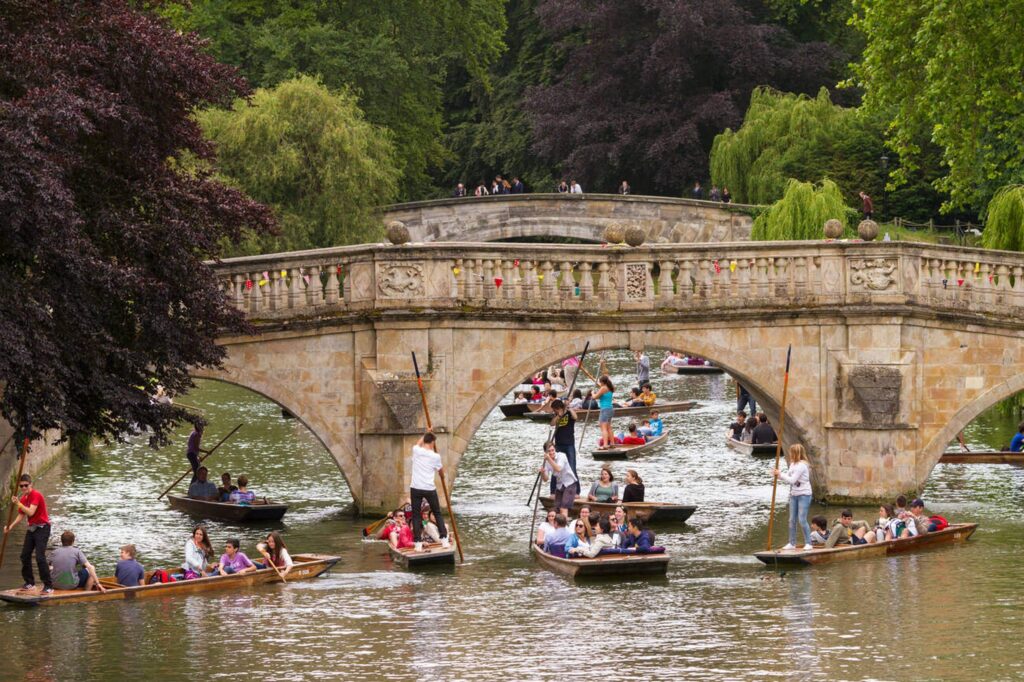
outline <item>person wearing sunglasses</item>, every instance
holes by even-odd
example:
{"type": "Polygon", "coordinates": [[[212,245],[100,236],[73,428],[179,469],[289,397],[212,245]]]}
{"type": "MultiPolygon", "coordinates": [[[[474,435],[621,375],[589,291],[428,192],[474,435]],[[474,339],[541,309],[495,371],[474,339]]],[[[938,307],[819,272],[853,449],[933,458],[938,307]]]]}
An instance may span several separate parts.
{"type": "Polygon", "coordinates": [[[24,474],[19,478],[19,492],[21,497],[14,496],[12,500],[18,511],[17,515],[5,529],[5,534],[10,532],[23,518],[27,518],[28,526],[21,555],[22,575],[24,582],[23,590],[34,590],[35,586],[31,561],[34,552],[40,577],[44,587],[43,593],[48,594],[54,590],[45,552],[50,534],[50,522],[47,512],[46,503],[42,494],[33,488],[31,476],[24,474]]]}

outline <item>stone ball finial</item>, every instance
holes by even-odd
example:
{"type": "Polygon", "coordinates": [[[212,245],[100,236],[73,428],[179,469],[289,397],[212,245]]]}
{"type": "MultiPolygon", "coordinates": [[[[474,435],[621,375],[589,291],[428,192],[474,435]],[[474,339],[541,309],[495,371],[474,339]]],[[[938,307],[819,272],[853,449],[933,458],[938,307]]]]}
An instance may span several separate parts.
{"type": "Polygon", "coordinates": [[[826,221],[824,224],[823,232],[826,239],[837,239],[841,237],[843,232],[843,225],[840,220],[833,218],[826,221]]]}
{"type": "Polygon", "coordinates": [[[875,221],[868,219],[860,222],[857,229],[859,237],[865,241],[872,241],[877,237],[879,230],[879,226],[875,221]]]}
{"type": "Polygon", "coordinates": [[[395,220],[388,223],[386,227],[386,237],[392,244],[399,245],[407,243],[411,240],[410,232],[403,222],[395,220]]]}
{"type": "Polygon", "coordinates": [[[625,242],[632,247],[638,247],[642,245],[646,238],[646,233],[644,229],[635,225],[633,225],[626,228],[625,233],[625,242]]]}
{"type": "Polygon", "coordinates": [[[625,230],[622,224],[618,223],[611,223],[606,228],[603,235],[606,242],[610,244],[619,244],[623,242],[625,238],[625,230]]]}

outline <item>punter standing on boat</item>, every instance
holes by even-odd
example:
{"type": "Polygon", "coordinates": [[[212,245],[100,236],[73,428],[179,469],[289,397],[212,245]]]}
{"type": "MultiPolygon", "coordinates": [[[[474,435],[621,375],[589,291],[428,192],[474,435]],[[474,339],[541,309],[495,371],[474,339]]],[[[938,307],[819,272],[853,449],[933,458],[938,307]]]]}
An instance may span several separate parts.
{"type": "Polygon", "coordinates": [[[636,370],[638,386],[642,389],[644,385],[650,384],[650,359],[643,350],[635,351],[636,364],[636,370]]]}
{"type": "Polygon", "coordinates": [[[811,533],[807,517],[812,496],[812,492],[809,475],[809,471],[803,446],[799,444],[793,444],[789,449],[786,459],[788,467],[786,473],[774,468],[773,476],[780,478],[790,485],[789,523],[788,532],[788,544],[781,549],[786,550],[795,549],[796,529],[798,522],[802,530],[804,541],[803,550],[812,550],[811,533]]]}
{"type": "Polygon", "coordinates": [[[443,478],[444,472],[440,455],[436,451],[436,436],[428,430],[412,448],[412,472],[410,492],[412,510],[413,536],[418,539],[423,531],[420,511],[423,499],[427,501],[436,520],[439,534],[442,541],[447,539],[447,531],[441,511],[435,484],[435,472],[443,478]]]}
{"type": "MultiPolygon", "coordinates": [[[[557,451],[565,454],[574,475],[578,476],[576,460],[575,434],[574,429],[578,416],[575,410],[567,408],[563,400],[557,399],[552,402],[551,406],[555,415],[552,420],[551,424],[555,429],[553,439],[557,451]]],[[[555,480],[551,482],[551,494],[555,493],[555,480]]]]}
{"type": "Polygon", "coordinates": [[[198,471],[200,467],[200,461],[199,454],[201,450],[201,443],[204,427],[202,423],[196,423],[188,439],[186,456],[192,469],[193,475],[190,483],[196,481],[198,476],[198,471]]]}
{"type": "Polygon", "coordinates": [[[11,501],[16,505],[18,513],[5,530],[5,534],[9,533],[23,518],[27,518],[28,526],[22,551],[20,556],[22,564],[23,589],[35,589],[31,560],[34,552],[40,577],[44,586],[44,593],[52,593],[53,585],[45,552],[50,534],[50,524],[45,499],[41,493],[33,488],[31,476],[24,473],[20,478],[18,486],[21,497],[14,496],[11,501]]]}
{"type": "Polygon", "coordinates": [[[544,444],[545,461],[540,471],[545,482],[552,474],[555,478],[556,488],[553,501],[553,507],[559,510],[566,518],[573,508],[575,500],[580,490],[578,478],[569,465],[568,460],[565,454],[557,451],[554,442],[550,441],[544,444]]]}
{"type": "Polygon", "coordinates": [[[594,394],[594,398],[598,401],[599,409],[599,424],[603,445],[597,449],[608,449],[614,447],[614,436],[612,430],[612,420],[614,413],[613,399],[614,387],[610,379],[607,375],[602,375],[599,379],[599,386],[598,391],[594,394]]]}

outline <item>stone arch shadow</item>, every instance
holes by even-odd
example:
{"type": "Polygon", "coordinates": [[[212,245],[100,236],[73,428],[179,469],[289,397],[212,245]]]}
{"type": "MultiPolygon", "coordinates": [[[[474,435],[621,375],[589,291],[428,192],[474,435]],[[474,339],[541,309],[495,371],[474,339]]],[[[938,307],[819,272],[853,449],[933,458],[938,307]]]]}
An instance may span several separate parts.
{"type": "MultiPolygon", "coordinates": [[[[239,387],[258,395],[266,399],[291,413],[296,421],[303,425],[314,437],[321,446],[328,457],[335,463],[345,482],[351,498],[355,501],[357,499],[351,478],[345,467],[327,444],[317,429],[306,420],[293,402],[282,396],[272,395],[266,391],[252,386],[240,380],[230,378],[214,373],[194,372],[190,375],[196,379],[214,381],[239,387]]],[[[355,460],[346,452],[347,457],[355,467],[355,460]]]]}
{"type": "MultiPolygon", "coordinates": [[[[509,392],[521,383],[522,378],[543,367],[580,353],[586,342],[590,341],[590,352],[629,349],[631,333],[627,331],[605,331],[569,338],[545,349],[525,356],[519,360],[478,397],[464,417],[453,430],[449,448],[454,458],[449,477],[453,486],[461,460],[473,436],[487,417],[509,392]]],[[[675,330],[671,331],[649,331],[644,334],[644,347],[662,347],[692,352],[710,360],[743,383],[763,406],[773,424],[777,424],[781,405],[781,375],[778,388],[770,388],[754,376],[753,368],[731,360],[738,358],[735,349],[729,349],[698,339],[699,330],[675,330]],[[732,358],[723,362],[718,358],[732,358]]],[[[812,416],[798,403],[788,400],[784,444],[802,442],[808,446],[808,456],[814,463],[817,448],[823,445],[812,441],[804,424],[812,424],[812,416]]],[[[723,448],[725,428],[723,423],[723,448]]],[[[812,472],[820,467],[812,467],[812,472]]]]}
{"type": "Polygon", "coordinates": [[[1024,390],[1024,372],[1021,372],[993,386],[957,411],[947,423],[921,450],[921,454],[917,463],[916,472],[919,487],[922,487],[939,461],[949,442],[953,440],[959,432],[982,413],[999,402],[1024,390]]]}

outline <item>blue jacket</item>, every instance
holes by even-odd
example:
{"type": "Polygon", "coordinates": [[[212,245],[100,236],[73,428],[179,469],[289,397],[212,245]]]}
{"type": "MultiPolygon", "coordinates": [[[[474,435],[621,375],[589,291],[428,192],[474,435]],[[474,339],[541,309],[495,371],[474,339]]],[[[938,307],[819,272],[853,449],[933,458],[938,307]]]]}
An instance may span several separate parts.
{"type": "Polygon", "coordinates": [[[651,537],[648,531],[644,529],[638,538],[629,533],[626,534],[623,547],[625,549],[635,548],[638,553],[642,553],[649,552],[652,546],[651,537]]]}

